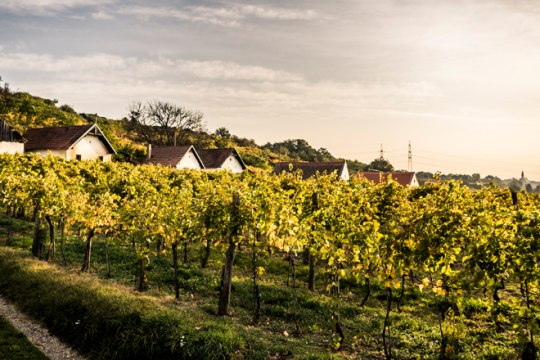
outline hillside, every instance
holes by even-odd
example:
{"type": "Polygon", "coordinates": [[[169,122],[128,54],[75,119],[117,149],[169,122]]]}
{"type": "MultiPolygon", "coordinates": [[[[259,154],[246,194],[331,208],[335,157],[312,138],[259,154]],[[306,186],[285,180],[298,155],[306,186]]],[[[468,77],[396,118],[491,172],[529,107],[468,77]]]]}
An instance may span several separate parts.
{"type": "MultiPolygon", "coordinates": [[[[9,124],[22,133],[33,127],[78,125],[92,123],[98,124],[118,153],[116,157],[116,161],[133,162],[142,160],[146,153],[146,140],[134,125],[126,117],[118,120],[106,118],[97,114],[79,113],[69,105],[60,103],[57,99],[51,100],[35,96],[25,92],[12,92],[6,83],[0,90],[0,115],[7,120],[9,124]]],[[[213,134],[205,130],[199,131],[187,131],[180,144],[191,144],[199,148],[218,148],[233,147],[237,149],[246,164],[253,170],[270,171],[275,163],[281,161],[324,161],[343,160],[335,157],[325,148],[315,149],[304,139],[290,139],[279,142],[260,145],[251,139],[240,137],[230,133],[228,129],[220,127],[213,134]]],[[[524,178],[503,179],[490,175],[481,178],[479,174],[435,174],[428,172],[421,171],[416,173],[420,184],[437,180],[459,180],[469,188],[478,189],[493,183],[503,188],[510,188],[514,191],[540,192],[540,183],[524,178]]],[[[358,161],[345,159],[348,164],[350,172],[362,171],[368,166],[358,161]]]]}
{"type": "MultiPolygon", "coordinates": [[[[35,127],[79,125],[90,123],[97,123],[118,152],[116,161],[134,161],[141,160],[145,155],[145,146],[146,140],[133,124],[126,118],[118,120],[110,119],[95,114],[77,113],[71,106],[64,104],[60,105],[59,101],[37,97],[25,92],[12,92],[6,84],[0,91],[0,115],[19,132],[23,133],[29,128],[35,127]]],[[[190,144],[202,148],[218,148],[233,147],[237,149],[246,164],[253,169],[271,170],[275,162],[282,161],[330,161],[338,159],[324,148],[318,149],[313,148],[308,142],[302,139],[286,140],[275,144],[270,143],[260,146],[253,140],[232,135],[226,128],[220,128],[212,134],[205,130],[199,131],[186,131],[179,145],[190,144]]],[[[354,172],[363,168],[364,164],[357,161],[347,159],[350,171],[354,172]]]]}

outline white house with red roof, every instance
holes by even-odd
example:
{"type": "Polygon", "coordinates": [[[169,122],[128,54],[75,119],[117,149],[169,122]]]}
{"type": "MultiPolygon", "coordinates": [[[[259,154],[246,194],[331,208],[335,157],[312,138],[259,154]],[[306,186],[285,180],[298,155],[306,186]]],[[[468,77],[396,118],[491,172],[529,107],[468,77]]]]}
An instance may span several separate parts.
{"type": "Polygon", "coordinates": [[[223,148],[219,149],[200,149],[197,151],[204,165],[206,170],[228,170],[234,173],[240,173],[244,171],[247,167],[237,151],[233,148],[223,148]]]}
{"type": "Polygon", "coordinates": [[[376,184],[380,183],[382,181],[387,181],[390,179],[396,181],[403,186],[417,187],[419,184],[415,172],[358,172],[357,175],[358,177],[363,178],[376,184]]]}
{"type": "Polygon", "coordinates": [[[327,175],[334,174],[341,180],[349,180],[349,172],[347,163],[343,160],[339,161],[317,162],[278,162],[274,167],[273,173],[278,174],[285,172],[289,172],[302,171],[302,178],[305,179],[319,175],[327,175]]]}
{"type": "Polygon", "coordinates": [[[68,160],[95,160],[110,161],[116,152],[97,124],[88,125],[34,128],[28,129],[24,136],[26,142],[24,145],[24,151],[39,154],[44,156],[49,155],[54,155],[62,157],[68,160]]]}
{"type": "Polygon", "coordinates": [[[147,145],[147,156],[146,163],[149,164],[160,165],[173,167],[179,169],[203,169],[206,167],[195,149],[192,145],[180,146],[154,147],[150,145],[147,145]]]}

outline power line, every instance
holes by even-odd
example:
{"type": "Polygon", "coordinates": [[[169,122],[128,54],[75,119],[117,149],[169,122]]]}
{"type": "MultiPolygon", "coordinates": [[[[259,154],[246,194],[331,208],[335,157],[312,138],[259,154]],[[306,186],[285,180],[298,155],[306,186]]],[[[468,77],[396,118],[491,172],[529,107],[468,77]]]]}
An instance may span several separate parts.
{"type": "MultiPolygon", "coordinates": [[[[345,156],[354,155],[366,155],[375,154],[379,153],[380,155],[380,150],[373,150],[369,151],[359,151],[344,153],[340,153],[340,154],[345,156]]],[[[389,149],[387,148],[383,151],[386,153],[400,152],[403,151],[403,148],[391,148],[389,149]]]]}
{"type": "Polygon", "coordinates": [[[447,162],[457,162],[467,164],[475,165],[479,165],[483,163],[490,163],[494,166],[510,165],[513,166],[538,167],[538,164],[514,161],[509,161],[488,159],[484,159],[471,157],[446,155],[440,155],[436,157],[420,155],[417,154],[415,157],[430,160],[434,160],[447,162]],[[441,159],[445,157],[447,159],[441,159]]]}

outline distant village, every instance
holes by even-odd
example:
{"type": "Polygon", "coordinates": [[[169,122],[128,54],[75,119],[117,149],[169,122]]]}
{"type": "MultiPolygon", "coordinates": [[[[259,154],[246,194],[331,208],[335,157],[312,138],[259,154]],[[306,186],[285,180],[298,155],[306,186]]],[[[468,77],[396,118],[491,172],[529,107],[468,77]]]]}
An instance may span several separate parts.
{"type": "MultiPolygon", "coordinates": [[[[0,152],[13,154],[32,153],[38,154],[43,156],[52,155],[61,157],[67,160],[92,160],[111,161],[116,151],[97,124],[33,128],[28,129],[24,135],[19,134],[4,120],[0,119],[0,152]]],[[[234,173],[241,173],[248,168],[235,148],[205,149],[196,149],[193,145],[173,146],[154,146],[147,144],[145,159],[136,163],[168,166],[180,169],[198,169],[202,171],[228,170],[234,173]]],[[[351,177],[346,160],[338,161],[323,161],[317,162],[287,161],[277,162],[272,172],[277,173],[301,170],[303,178],[308,178],[317,174],[334,173],[342,180],[347,180],[351,177]]],[[[503,180],[493,177],[487,177],[481,180],[478,175],[442,175],[441,180],[458,179],[471,188],[479,188],[493,182],[502,187],[508,187],[514,191],[540,192],[540,182],[527,180],[523,171],[519,179],[503,180]]],[[[404,186],[416,187],[433,180],[433,174],[424,172],[402,171],[383,172],[377,171],[357,172],[351,175],[361,177],[375,183],[391,178],[404,186]]]]}

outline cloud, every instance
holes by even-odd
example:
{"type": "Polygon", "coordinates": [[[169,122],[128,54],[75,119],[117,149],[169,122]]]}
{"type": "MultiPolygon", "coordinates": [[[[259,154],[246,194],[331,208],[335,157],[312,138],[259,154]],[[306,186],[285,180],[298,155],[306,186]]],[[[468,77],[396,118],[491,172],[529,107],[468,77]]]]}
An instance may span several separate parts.
{"type": "Polygon", "coordinates": [[[22,71],[26,69],[30,72],[38,72],[43,74],[52,73],[65,73],[66,76],[71,76],[75,77],[82,76],[84,72],[102,69],[112,70],[117,69],[122,69],[126,64],[126,60],[120,57],[104,54],[92,54],[87,56],[58,58],[48,54],[18,53],[1,53],[0,66],[9,71],[9,70],[22,71]]]}
{"type": "Polygon", "coordinates": [[[237,7],[237,11],[247,16],[250,15],[259,18],[263,19],[284,20],[312,20],[323,17],[314,10],[298,10],[294,9],[274,8],[266,8],[258,6],[248,5],[241,5],[237,7]]]}
{"type": "Polygon", "coordinates": [[[253,19],[284,21],[307,21],[324,18],[314,10],[292,9],[246,5],[214,6],[183,6],[167,7],[156,5],[130,5],[120,6],[118,0],[2,0],[0,4],[0,11],[5,11],[21,15],[54,16],[62,12],[87,7],[95,10],[89,14],[91,18],[98,20],[109,20],[122,15],[133,15],[145,20],[169,18],[196,23],[203,23],[226,27],[238,27],[243,22],[253,19]],[[111,6],[105,11],[99,7],[115,4],[119,6],[111,6]]]}
{"type": "Polygon", "coordinates": [[[90,54],[83,56],[55,57],[49,54],[17,53],[0,52],[0,67],[8,72],[26,72],[30,74],[38,73],[42,76],[58,76],[75,81],[125,82],[130,79],[149,80],[161,80],[172,83],[179,81],[200,82],[218,84],[223,88],[233,89],[238,86],[261,93],[270,92],[281,92],[288,96],[296,94],[302,96],[308,94],[318,101],[321,97],[331,99],[341,99],[340,102],[355,101],[356,96],[375,98],[389,96],[416,97],[439,96],[436,88],[429,84],[420,82],[403,84],[396,82],[347,82],[325,81],[310,82],[301,75],[267,67],[215,60],[211,61],[199,61],[161,57],[146,59],[101,53],[90,54]]]}
{"type": "Polygon", "coordinates": [[[70,9],[86,6],[91,6],[93,7],[106,4],[109,4],[117,0],[3,0],[0,4],[0,10],[3,10],[23,15],[27,15],[29,14],[41,16],[51,16],[56,13],[70,9]]]}
{"type": "Polygon", "coordinates": [[[124,14],[129,14],[137,16],[147,20],[151,18],[171,18],[193,22],[205,23],[227,27],[237,27],[244,21],[251,19],[259,19],[281,21],[306,21],[325,18],[315,11],[309,9],[305,10],[268,7],[249,5],[233,5],[228,7],[193,6],[180,9],[176,8],[137,6],[130,6],[123,8],[120,12],[124,14]]]}
{"type": "Polygon", "coordinates": [[[236,63],[217,61],[168,61],[172,66],[184,72],[190,73],[200,78],[207,79],[240,80],[263,81],[279,82],[284,81],[300,81],[302,78],[298,75],[258,66],[250,66],[240,65],[236,63]]]}
{"type": "Polygon", "coordinates": [[[218,8],[202,7],[178,9],[174,8],[138,6],[129,6],[120,10],[119,13],[123,14],[132,15],[136,17],[147,21],[154,18],[161,19],[167,18],[179,20],[196,23],[203,23],[227,27],[236,27],[240,25],[241,16],[236,12],[223,8],[218,8]]]}
{"type": "Polygon", "coordinates": [[[45,54],[17,53],[0,53],[0,67],[8,74],[17,74],[17,86],[28,87],[28,91],[38,90],[37,95],[60,99],[83,111],[105,111],[104,115],[119,117],[130,101],[162,98],[173,101],[178,98],[191,103],[202,110],[208,109],[223,114],[235,114],[239,119],[251,116],[266,117],[279,109],[281,114],[287,114],[292,118],[304,116],[331,118],[352,118],[366,112],[387,109],[399,111],[421,111],[428,100],[439,96],[438,89],[429,83],[369,82],[310,81],[298,74],[260,66],[220,61],[197,61],[162,57],[146,59],[105,54],[93,54],[60,58],[45,54]]]}
{"type": "Polygon", "coordinates": [[[96,20],[111,20],[115,18],[115,16],[109,13],[100,10],[96,12],[91,14],[91,17],[96,20]]]}
{"type": "Polygon", "coordinates": [[[133,57],[123,57],[115,55],[99,53],[82,56],[71,56],[60,58],[47,54],[17,53],[0,53],[0,67],[6,71],[20,71],[37,72],[54,76],[60,74],[67,78],[82,80],[98,79],[105,80],[113,78],[117,81],[124,81],[131,78],[148,79],[160,78],[171,79],[179,79],[183,78],[203,80],[240,82],[244,81],[267,82],[297,82],[303,80],[299,75],[258,66],[237,64],[232,62],[216,61],[197,61],[167,58],[141,59],[133,57]]]}

